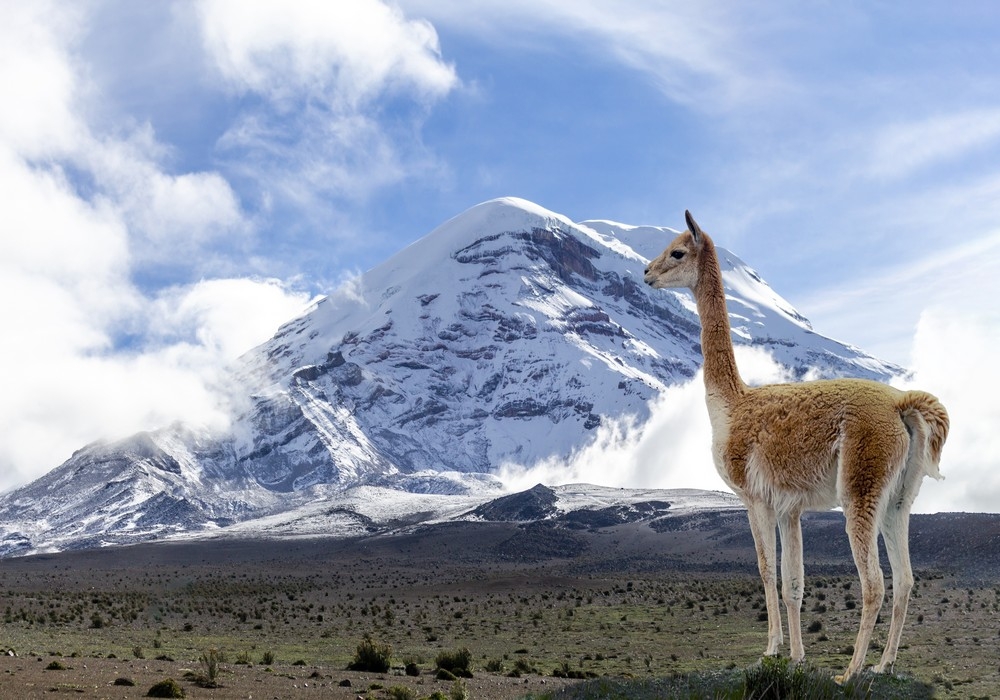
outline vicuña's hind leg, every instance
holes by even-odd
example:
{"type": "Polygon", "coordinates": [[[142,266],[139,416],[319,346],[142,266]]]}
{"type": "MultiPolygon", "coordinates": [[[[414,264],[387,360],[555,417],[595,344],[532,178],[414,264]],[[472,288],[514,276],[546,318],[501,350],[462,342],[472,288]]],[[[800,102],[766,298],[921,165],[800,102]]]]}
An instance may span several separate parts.
{"type": "Polygon", "coordinates": [[[875,667],[876,672],[891,670],[896,658],[908,605],[908,600],[913,584],[908,545],[909,515],[909,507],[896,508],[893,504],[881,519],[881,529],[893,576],[893,601],[891,622],[886,646],[880,661],[875,667]]]}
{"type": "Polygon", "coordinates": [[[803,596],[804,578],[803,554],[800,515],[797,511],[789,514],[783,514],[778,520],[782,551],[781,558],[782,593],[787,613],[791,659],[796,662],[802,661],[805,655],[801,631],[801,608],[803,596]]]}
{"type": "Polygon", "coordinates": [[[846,680],[862,669],[865,660],[873,630],[882,604],[884,593],[884,585],[882,573],[878,560],[877,531],[871,510],[860,510],[856,507],[845,506],[848,534],[854,558],[859,574],[862,593],[862,614],[852,658],[843,676],[837,680],[846,680]]]}
{"type": "Polygon", "coordinates": [[[776,655],[783,641],[780,610],[776,579],[776,518],[774,510],[768,505],[761,503],[747,503],[749,522],[755,543],[758,565],[765,592],[765,598],[768,617],[768,643],[764,654],[768,656],[776,655]]]}

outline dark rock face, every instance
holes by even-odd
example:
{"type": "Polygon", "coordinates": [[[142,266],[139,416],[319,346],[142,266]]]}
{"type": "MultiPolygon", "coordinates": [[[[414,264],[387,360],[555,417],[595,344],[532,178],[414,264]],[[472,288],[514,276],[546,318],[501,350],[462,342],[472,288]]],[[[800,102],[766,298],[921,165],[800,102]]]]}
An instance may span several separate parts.
{"type": "Polygon", "coordinates": [[[557,521],[562,525],[571,529],[581,529],[594,530],[629,523],[655,519],[667,514],[670,504],[665,501],[650,501],[626,505],[620,505],[597,509],[583,509],[572,511],[560,516],[557,521]]]}
{"type": "Polygon", "coordinates": [[[472,511],[472,515],[492,522],[523,522],[544,520],[552,516],[557,512],[555,506],[557,499],[555,491],[539,483],[534,487],[526,491],[501,497],[482,505],[472,511]]]}

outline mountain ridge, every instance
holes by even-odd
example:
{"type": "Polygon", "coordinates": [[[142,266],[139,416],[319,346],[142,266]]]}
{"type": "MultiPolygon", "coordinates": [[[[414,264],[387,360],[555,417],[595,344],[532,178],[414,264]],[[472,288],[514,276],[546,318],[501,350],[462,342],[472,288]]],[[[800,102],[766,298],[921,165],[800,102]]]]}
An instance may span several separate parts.
{"type": "MultiPolygon", "coordinates": [[[[228,432],[177,424],[114,442],[90,444],[37,481],[0,496],[0,554],[133,542],[195,532],[219,532],[243,522],[288,513],[354,487],[376,485],[404,492],[491,496],[503,490],[494,473],[503,463],[528,466],[553,457],[565,460],[591,442],[601,425],[630,415],[638,425],[650,418],[651,404],[667,387],[691,380],[701,364],[699,326],[691,298],[682,292],[649,289],[640,279],[645,262],[667,242],[671,229],[594,221],[577,224],[526,200],[503,198],[480,204],[454,217],[279,328],[271,339],[242,356],[233,368],[233,421],[228,432]]],[[[720,248],[735,343],[765,348],[793,377],[859,376],[887,381],[904,370],[822,336],[737,256],[720,248]]]]}

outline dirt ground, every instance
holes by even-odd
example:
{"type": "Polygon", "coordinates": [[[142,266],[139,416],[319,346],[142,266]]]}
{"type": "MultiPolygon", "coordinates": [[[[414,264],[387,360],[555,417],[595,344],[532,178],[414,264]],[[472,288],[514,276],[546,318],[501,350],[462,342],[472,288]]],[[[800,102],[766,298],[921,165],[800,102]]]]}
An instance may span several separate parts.
{"type": "MultiPolygon", "coordinates": [[[[173,677],[191,698],[331,698],[383,700],[459,696],[474,700],[540,698],[581,676],[652,678],[696,671],[747,667],[759,660],[767,635],[762,592],[751,545],[713,529],[657,532],[643,524],[578,532],[480,523],[420,530],[407,535],[350,540],[230,541],[146,545],[0,561],[0,649],[13,648],[19,656],[0,656],[0,700],[47,697],[143,698],[154,683],[173,677]],[[368,637],[392,648],[392,671],[385,674],[347,672],[361,640],[368,637]],[[474,675],[460,688],[434,677],[437,656],[460,649],[468,650],[474,675]],[[193,678],[206,672],[200,660],[209,649],[219,652],[218,688],[201,688],[193,678]],[[405,676],[402,669],[408,662],[419,666],[420,676],[405,676]],[[114,685],[120,677],[136,685],[114,685]]],[[[1000,697],[1000,671],[995,648],[1000,634],[1000,582],[968,580],[949,571],[919,570],[896,668],[934,686],[939,698],[1000,697]]],[[[859,586],[851,565],[823,561],[807,561],[803,622],[807,661],[832,674],[842,671],[850,657],[860,615],[859,586]]],[[[868,661],[876,661],[888,628],[889,603],[885,604],[868,661]]]]}
{"type": "MultiPolygon", "coordinates": [[[[16,657],[0,657],[0,698],[11,700],[64,697],[90,698],[108,700],[130,700],[144,697],[153,685],[167,678],[174,678],[183,689],[187,698],[203,698],[215,700],[283,700],[287,698],[326,698],[352,700],[361,697],[370,698],[391,697],[389,690],[398,686],[413,688],[415,698],[427,697],[437,691],[450,698],[454,682],[437,680],[428,673],[416,678],[406,676],[402,671],[383,674],[361,673],[317,667],[277,665],[271,667],[224,664],[219,674],[217,688],[200,688],[194,681],[184,680],[185,675],[201,672],[191,665],[174,662],[88,658],[16,657]],[[45,670],[54,660],[64,666],[66,670],[45,670]],[[115,685],[119,679],[127,680],[135,685],[115,685]]],[[[483,700],[500,700],[533,696],[553,691],[572,681],[556,678],[536,676],[517,678],[477,673],[474,678],[462,680],[469,698],[483,700]]]]}

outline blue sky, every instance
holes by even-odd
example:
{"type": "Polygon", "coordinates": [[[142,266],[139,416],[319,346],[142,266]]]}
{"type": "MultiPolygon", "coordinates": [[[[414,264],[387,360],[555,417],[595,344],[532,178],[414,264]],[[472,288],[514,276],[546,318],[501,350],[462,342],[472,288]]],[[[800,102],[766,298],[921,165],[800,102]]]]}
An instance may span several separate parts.
{"type": "Polygon", "coordinates": [[[987,398],[1000,387],[991,361],[1000,337],[1000,166],[1000,12],[992,2],[934,3],[667,2],[648,0],[427,0],[271,3],[250,1],[25,3],[4,0],[0,45],[0,181],[7,195],[0,207],[0,323],[19,340],[0,351],[0,423],[10,437],[0,449],[0,490],[39,475],[88,441],[160,425],[179,416],[224,422],[212,389],[222,365],[264,338],[317,294],[329,291],[475,203],[500,196],[518,195],[578,221],[593,218],[681,227],[686,208],[718,242],[742,256],[822,332],[912,368],[920,384],[942,396],[957,424],[946,453],[959,477],[938,495],[943,509],[993,509],[980,494],[1000,492],[995,431],[1000,412],[987,398]]]}

